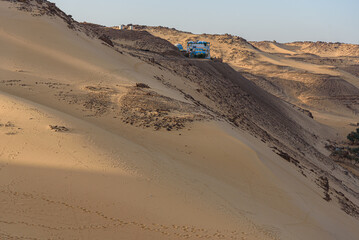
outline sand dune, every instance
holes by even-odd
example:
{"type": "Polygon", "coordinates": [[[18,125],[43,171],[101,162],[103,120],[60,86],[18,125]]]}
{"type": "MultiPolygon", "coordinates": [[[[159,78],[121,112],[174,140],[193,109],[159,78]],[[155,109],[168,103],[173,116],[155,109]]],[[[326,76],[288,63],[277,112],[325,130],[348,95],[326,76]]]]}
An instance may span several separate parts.
{"type": "Polygon", "coordinates": [[[221,58],[243,74],[259,86],[274,95],[301,107],[316,112],[326,112],[330,111],[334,114],[344,114],[351,117],[355,121],[358,110],[358,89],[359,79],[356,74],[358,63],[358,56],[359,46],[352,44],[330,43],[319,42],[315,43],[311,42],[282,43],[265,41],[263,42],[249,42],[239,37],[228,35],[212,35],[206,34],[198,35],[186,32],[179,31],[162,27],[157,27],[135,26],[138,28],[147,30],[156,36],[166,39],[173,44],[180,43],[185,46],[187,41],[192,40],[205,40],[211,42],[212,50],[212,56],[221,58]],[[329,82],[333,81],[332,87],[324,94],[319,96],[312,93],[322,89],[323,85],[317,82],[329,82]],[[350,90],[346,92],[340,91],[348,85],[350,90]]]}
{"type": "MultiPolygon", "coordinates": [[[[310,118],[304,110],[283,101],[266,92],[224,63],[188,60],[175,53],[170,43],[144,32],[118,33],[79,24],[47,2],[40,4],[35,1],[12,2],[0,1],[0,180],[0,239],[9,239],[356,239],[358,235],[358,179],[330,161],[323,146],[326,138],[335,138],[337,131],[310,118]],[[103,33],[109,34],[114,47],[98,38],[103,33]],[[332,197],[333,201],[324,201],[325,193],[332,197]],[[323,179],[328,179],[330,186],[323,187],[323,179]],[[158,43],[165,48],[152,47],[158,43]]],[[[248,51],[259,51],[244,40],[237,38],[238,44],[245,46],[248,51]]],[[[322,67],[303,62],[298,68],[314,67],[318,72],[322,67]]],[[[267,55],[288,65],[295,61],[267,55]]],[[[328,124],[324,114],[321,122],[328,124]]]]}

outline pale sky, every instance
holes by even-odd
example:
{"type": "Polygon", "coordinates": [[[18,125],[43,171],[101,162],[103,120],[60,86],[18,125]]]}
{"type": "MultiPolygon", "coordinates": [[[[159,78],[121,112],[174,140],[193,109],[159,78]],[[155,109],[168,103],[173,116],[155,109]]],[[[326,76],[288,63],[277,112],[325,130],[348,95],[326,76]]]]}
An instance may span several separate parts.
{"type": "Polygon", "coordinates": [[[72,15],[77,21],[85,21],[110,26],[125,24],[136,24],[154,26],[165,26],[195,33],[205,33],[218,34],[227,33],[243,37],[248,40],[275,40],[279,42],[304,41],[321,41],[354,43],[359,44],[359,0],[237,0],[185,0],[179,1],[163,0],[63,0],[50,0],[53,2],[68,14],[72,15]]]}

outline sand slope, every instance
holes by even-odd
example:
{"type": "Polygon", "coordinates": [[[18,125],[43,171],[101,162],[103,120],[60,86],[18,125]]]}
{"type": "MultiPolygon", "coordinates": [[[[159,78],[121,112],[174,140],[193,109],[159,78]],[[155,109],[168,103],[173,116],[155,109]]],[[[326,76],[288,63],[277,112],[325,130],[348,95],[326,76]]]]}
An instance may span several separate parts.
{"type": "Polygon", "coordinates": [[[336,115],[346,115],[355,121],[358,113],[359,79],[357,74],[359,58],[359,46],[354,44],[311,42],[280,43],[267,41],[261,42],[248,42],[240,37],[227,35],[194,34],[161,27],[134,26],[140,29],[145,29],[154,35],[168,40],[173,44],[181,43],[184,47],[188,41],[202,40],[211,42],[211,53],[213,57],[221,58],[259,86],[272,94],[296,105],[314,112],[330,113],[336,115]]]}
{"type": "MultiPolygon", "coordinates": [[[[0,239],[268,239],[355,239],[359,235],[358,220],[342,211],[336,202],[323,201],[323,190],[308,178],[304,177],[293,164],[285,161],[259,139],[219,118],[209,110],[187,97],[177,89],[153,77],[161,75],[184,89],[190,89],[192,83],[162,66],[156,66],[138,58],[127,48],[117,48],[122,54],[95,38],[87,36],[84,32],[69,29],[67,23],[55,16],[32,16],[32,12],[19,11],[14,3],[0,0],[0,146],[0,239]],[[134,87],[136,83],[147,83],[151,89],[141,89],[134,87]]],[[[308,123],[307,118],[278,103],[272,110],[292,113],[292,118],[301,123],[308,123]]],[[[221,65],[207,65],[221,71],[221,65]]],[[[258,91],[258,96],[273,99],[258,91]]],[[[313,132],[322,125],[313,124],[313,132]]],[[[348,177],[348,185],[357,183],[348,177]]],[[[253,85],[242,88],[256,89],[253,85]]],[[[40,7],[33,2],[35,10],[40,7]]],[[[212,104],[207,99],[202,102],[212,104]]]]}

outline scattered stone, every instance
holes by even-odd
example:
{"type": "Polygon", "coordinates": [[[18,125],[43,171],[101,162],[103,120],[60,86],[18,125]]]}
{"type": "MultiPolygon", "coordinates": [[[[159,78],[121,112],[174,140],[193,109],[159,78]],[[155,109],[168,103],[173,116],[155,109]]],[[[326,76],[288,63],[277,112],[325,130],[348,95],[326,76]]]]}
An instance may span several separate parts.
{"type": "Polygon", "coordinates": [[[349,215],[354,217],[358,219],[359,217],[359,207],[357,206],[351,201],[341,192],[334,189],[335,193],[337,194],[336,197],[340,205],[342,210],[349,215]]]}
{"type": "Polygon", "coordinates": [[[18,133],[16,132],[9,132],[4,134],[11,136],[12,135],[16,135],[18,133]]]}
{"type": "Polygon", "coordinates": [[[322,176],[318,178],[319,184],[319,185],[324,191],[324,195],[323,199],[329,202],[330,201],[332,200],[329,194],[330,187],[329,186],[329,181],[327,177],[323,176],[322,176]]]}
{"type": "Polygon", "coordinates": [[[8,122],[3,126],[7,127],[11,127],[11,128],[16,126],[12,123],[10,122],[8,122]]]}
{"type": "Polygon", "coordinates": [[[107,35],[104,34],[102,35],[98,38],[112,47],[114,47],[114,44],[111,40],[107,35]]]}
{"type": "Polygon", "coordinates": [[[53,125],[49,125],[49,126],[51,129],[52,130],[56,132],[67,132],[70,130],[64,126],[53,125]]]}
{"type": "Polygon", "coordinates": [[[287,153],[281,151],[280,150],[277,154],[281,157],[289,162],[290,162],[291,158],[287,153]]]}
{"type": "Polygon", "coordinates": [[[136,83],[136,87],[139,88],[150,88],[147,84],[143,83],[136,83]]]}
{"type": "Polygon", "coordinates": [[[157,130],[164,129],[168,131],[173,131],[183,129],[187,123],[203,120],[209,117],[203,109],[195,105],[173,99],[159,94],[153,91],[145,91],[140,87],[135,87],[127,93],[121,100],[121,110],[122,122],[133,125],[137,127],[150,128],[157,130]]]}

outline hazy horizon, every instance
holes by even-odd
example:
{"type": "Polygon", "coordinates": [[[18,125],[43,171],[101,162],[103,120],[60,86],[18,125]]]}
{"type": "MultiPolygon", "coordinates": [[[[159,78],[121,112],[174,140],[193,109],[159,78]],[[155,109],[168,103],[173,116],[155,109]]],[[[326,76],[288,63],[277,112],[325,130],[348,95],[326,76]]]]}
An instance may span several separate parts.
{"type": "Polygon", "coordinates": [[[251,41],[275,40],[279,42],[310,41],[341,42],[359,44],[359,15],[355,13],[359,6],[359,2],[352,0],[337,1],[333,0],[301,1],[294,1],[276,0],[272,1],[258,0],[249,2],[229,0],[225,3],[212,0],[194,2],[186,0],[179,3],[158,0],[150,1],[139,0],[125,1],[106,0],[102,1],[91,1],[79,0],[75,1],[65,0],[53,0],[62,10],[71,15],[78,21],[86,21],[109,26],[124,24],[135,24],[153,26],[162,26],[195,33],[222,34],[226,33],[239,36],[251,41]]]}

